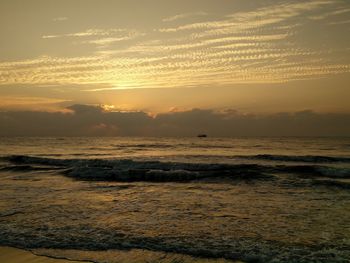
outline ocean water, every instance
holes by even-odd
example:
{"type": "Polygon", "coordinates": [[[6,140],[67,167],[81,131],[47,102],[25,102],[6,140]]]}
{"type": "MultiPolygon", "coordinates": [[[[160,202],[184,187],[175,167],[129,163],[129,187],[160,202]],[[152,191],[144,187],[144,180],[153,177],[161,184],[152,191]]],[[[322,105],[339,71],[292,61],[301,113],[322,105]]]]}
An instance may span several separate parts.
{"type": "Polygon", "coordinates": [[[29,249],[39,254],[98,262],[225,262],[239,260],[246,262],[350,262],[350,138],[234,138],[230,139],[202,138],[0,138],[0,245],[12,246],[29,249]]]}

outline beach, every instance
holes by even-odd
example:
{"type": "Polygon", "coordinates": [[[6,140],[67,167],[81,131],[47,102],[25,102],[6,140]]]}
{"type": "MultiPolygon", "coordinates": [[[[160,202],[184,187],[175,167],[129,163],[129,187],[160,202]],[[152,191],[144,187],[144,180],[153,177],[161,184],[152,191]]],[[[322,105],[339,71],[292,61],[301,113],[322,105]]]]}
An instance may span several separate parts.
{"type": "Polygon", "coordinates": [[[90,251],[68,250],[51,250],[41,249],[35,250],[35,252],[9,247],[0,247],[0,262],[5,263],[66,263],[97,262],[120,263],[140,263],[144,262],[151,263],[170,263],[174,262],[181,263],[244,263],[241,261],[233,261],[222,259],[214,259],[196,258],[189,256],[171,253],[162,253],[143,250],[117,251],[90,251]],[[84,259],[83,260],[75,261],[76,258],[84,259]],[[45,256],[45,254],[49,254],[50,256],[45,256]]]}
{"type": "Polygon", "coordinates": [[[40,256],[36,255],[31,252],[24,250],[19,249],[10,247],[0,247],[0,262],[5,263],[77,263],[82,261],[77,261],[61,259],[57,259],[44,256],[40,256]]]}

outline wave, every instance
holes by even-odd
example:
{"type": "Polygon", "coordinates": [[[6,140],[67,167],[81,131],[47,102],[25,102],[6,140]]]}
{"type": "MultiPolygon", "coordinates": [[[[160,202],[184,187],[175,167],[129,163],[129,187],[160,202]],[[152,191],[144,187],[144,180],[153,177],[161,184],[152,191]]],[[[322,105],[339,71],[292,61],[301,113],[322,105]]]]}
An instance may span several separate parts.
{"type": "Polygon", "coordinates": [[[272,155],[268,154],[250,155],[219,155],[211,154],[209,155],[198,154],[194,155],[186,155],[182,157],[191,158],[220,158],[232,160],[238,159],[236,160],[262,161],[267,161],[288,163],[289,162],[313,164],[325,164],[350,163],[350,157],[337,157],[333,156],[301,155],[272,155]]]}
{"type": "MultiPolygon", "coordinates": [[[[310,155],[275,155],[269,154],[247,155],[218,155],[212,154],[208,155],[199,154],[195,155],[179,155],[180,156],[188,158],[202,159],[213,158],[233,159],[246,160],[253,160],[272,161],[287,162],[310,163],[350,163],[350,157],[332,156],[310,155]]],[[[6,156],[0,157],[3,160],[20,161],[26,158],[29,160],[34,160],[38,157],[58,157],[61,161],[63,156],[77,156],[75,157],[84,156],[97,156],[105,157],[112,156],[108,153],[81,153],[61,154],[57,154],[52,153],[48,154],[39,154],[35,156],[16,155],[6,156]]],[[[124,148],[140,147],[143,145],[135,145],[133,146],[124,148]]],[[[169,147],[171,146],[165,145],[163,147],[169,147]]],[[[178,157],[178,154],[173,156],[178,157]]],[[[169,157],[172,155],[168,155],[169,157]]]]}
{"type": "Polygon", "coordinates": [[[350,158],[348,157],[340,157],[322,156],[304,155],[298,156],[284,155],[280,155],[260,154],[262,155],[246,156],[239,156],[239,158],[257,160],[277,161],[292,162],[296,162],[315,163],[350,163],[350,158]]]}
{"type": "MultiPolygon", "coordinates": [[[[178,260],[174,260],[168,261],[164,254],[162,256],[165,262],[211,262],[217,259],[222,263],[229,259],[236,263],[238,259],[249,263],[260,262],[347,262],[348,254],[346,249],[336,249],[334,246],[326,244],[318,245],[304,245],[296,243],[288,244],[278,241],[271,241],[244,237],[237,240],[231,238],[228,243],[223,246],[222,242],[211,242],[211,238],[203,239],[184,239],[178,236],[154,236],[150,237],[146,236],[130,234],[126,234],[116,229],[111,230],[107,228],[96,227],[95,225],[91,226],[93,230],[94,235],[86,234],[86,230],[69,227],[70,231],[63,230],[64,234],[58,229],[50,229],[50,235],[47,236],[33,233],[30,229],[24,232],[29,238],[23,238],[23,234],[9,229],[0,236],[0,245],[32,250],[36,251],[61,252],[83,251],[85,256],[88,252],[97,253],[104,251],[113,256],[112,252],[123,251],[135,252],[135,249],[145,251],[168,253],[175,253],[195,257],[195,260],[187,261],[182,257],[178,260]]],[[[85,257],[81,258],[76,259],[85,261],[85,257]]],[[[164,262],[156,260],[151,262],[164,262]]]]}
{"type": "Polygon", "coordinates": [[[112,145],[113,147],[118,148],[172,148],[176,147],[172,144],[118,144],[114,145],[112,145]]]}
{"type": "Polygon", "coordinates": [[[46,171],[59,170],[63,168],[57,167],[45,167],[41,166],[25,165],[7,165],[9,166],[4,166],[0,167],[0,171],[10,171],[14,172],[18,171],[23,172],[40,171],[46,171]]]}
{"type": "Polygon", "coordinates": [[[15,171],[24,171],[41,170],[46,169],[51,170],[55,169],[67,176],[79,179],[88,180],[115,181],[127,182],[138,181],[161,182],[183,182],[209,179],[228,178],[232,180],[273,180],[277,174],[283,173],[300,175],[308,177],[326,177],[335,179],[340,178],[350,178],[350,168],[321,166],[312,164],[300,165],[284,165],[240,164],[202,163],[164,162],[156,161],[139,161],[124,159],[60,159],[13,155],[1,158],[11,163],[12,165],[3,167],[2,170],[15,171]]]}
{"type": "Polygon", "coordinates": [[[313,180],[312,183],[314,185],[318,185],[330,187],[333,187],[346,189],[350,189],[350,183],[349,181],[333,180],[325,179],[327,180],[323,180],[317,179],[319,180],[313,180]]]}
{"type": "Polygon", "coordinates": [[[145,149],[158,148],[162,148],[166,149],[169,148],[176,148],[180,147],[185,148],[191,147],[192,148],[202,148],[209,149],[207,148],[224,149],[231,149],[235,148],[233,146],[223,145],[202,144],[198,144],[194,143],[190,144],[175,144],[177,145],[166,143],[147,143],[143,144],[113,144],[112,146],[116,148],[132,148],[132,149],[136,148],[140,149],[147,148],[145,149]]]}

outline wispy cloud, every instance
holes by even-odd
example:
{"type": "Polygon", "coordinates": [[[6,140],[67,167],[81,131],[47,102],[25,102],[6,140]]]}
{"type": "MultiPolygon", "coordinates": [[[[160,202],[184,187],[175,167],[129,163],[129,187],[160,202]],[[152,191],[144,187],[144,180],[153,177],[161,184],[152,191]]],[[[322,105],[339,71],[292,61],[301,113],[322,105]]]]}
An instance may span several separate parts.
{"type": "Polygon", "coordinates": [[[181,14],[176,15],[169,17],[164,18],[162,21],[165,22],[171,22],[179,20],[186,18],[190,18],[203,16],[207,16],[208,14],[208,13],[200,11],[201,12],[196,12],[181,14]]]}
{"type": "Polygon", "coordinates": [[[123,33],[127,31],[127,29],[111,28],[113,29],[89,29],[85,31],[78,32],[66,34],[54,35],[46,35],[42,36],[42,38],[47,39],[54,38],[73,37],[88,37],[107,36],[111,36],[111,35],[123,33]]]}
{"type": "Polygon", "coordinates": [[[66,100],[42,97],[34,97],[14,96],[16,97],[10,96],[0,96],[1,105],[0,107],[0,111],[3,110],[13,110],[26,109],[30,108],[32,110],[58,111],[62,110],[60,104],[62,103],[71,102],[66,100]]]}
{"type": "Polygon", "coordinates": [[[278,4],[272,7],[271,6],[253,11],[235,13],[227,15],[227,19],[186,24],[174,27],[163,28],[159,30],[162,32],[177,32],[187,30],[198,30],[203,29],[212,30],[225,28],[229,28],[242,31],[242,30],[265,27],[265,26],[279,23],[300,15],[306,12],[314,10],[323,6],[333,4],[335,1],[319,0],[314,1],[297,3],[278,4]]]}
{"type": "Polygon", "coordinates": [[[128,36],[124,37],[122,37],[116,38],[117,37],[105,38],[101,38],[101,39],[86,41],[82,43],[85,43],[99,45],[106,46],[106,45],[122,41],[124,41],[132,39],[134,37],[128,36]]]}
{"type": "Polygon", "coordinates": [[[333,11],[324,13],[319,15],[312,16],[308,17],[313,20],[322,20],[333,16],[344,15],[342,14],[350,13],[350,8],[346,8],[342,9],[336,10],[333,11]]]}
{"type": "Polygon", "coordinates": [[[63,38],[73,38],[73,43],[78,44],[90,44],[95,45],[101,47],[106,47],[111,44],[116,43],[123,41],[131,40],[144,35],[144,33],[135,30],[131,30],[115,28],[109,29],[89,29],[84,31],[72,33],[57,35],[45,35],[41,37],[44,39],[48,39],[48,40],[52,39],[63,38]]]}
{"type": "Polygon", "coordinates": [[[185,14],[167,18],[165,22],[182,21],[176,26],[170,25],[144,32],[116,28],[104,29],[92,29],[60,35],[45,35],[44,39],[66,38],[79,44],[92,44],[93,55],[74,58],[61,58],[46,56],[31,60],[0,63],[0,84],[58,84],[107,84],[113,89],[183,87],[190,87],[208,85],[229,85],[237,83],[267,83],[286,82],[294,80],[316,78],[342,73],[350,72],[350,62],[344,59],[350,55],[350,50],[338,51],[327,48],[312,49],[297,43],[298,32],[305,23],[310,22],[308,16],[324,12],[324,8],[329,6],[338,11],[337,1],[324,0],[290,2],[270,6],[251,11],[238,12],[226,15],[220,20],[205,16],[205,21],[194,23],[184,23],[181,19],[191,14],[185,14]],[[120,42],[132,40],[125,45],[119,45],[120,42]]]}
{"type": "Polygon", "coordinates": [[[84,41],[80,43],[82,43],[93,44],[98,46],[105,47],[111,44],[134,39],[138,37],[144,36],[146,34],[136,31],[129,31],[117,37],[104,37],[96,39],[84,41]]]}

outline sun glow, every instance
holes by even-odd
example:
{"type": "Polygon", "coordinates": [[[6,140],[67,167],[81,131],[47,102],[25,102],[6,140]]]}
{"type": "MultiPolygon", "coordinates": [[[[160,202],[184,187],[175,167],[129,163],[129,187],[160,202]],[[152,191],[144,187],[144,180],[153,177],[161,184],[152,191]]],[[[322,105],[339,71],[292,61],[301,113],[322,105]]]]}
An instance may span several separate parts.
{"type": "Polygon", "coordinates": [[[105,105],[101,105],[101,108],[105,111],[112,112],[110,111],[115,111],[116,109],[115,105],[111,105],[103,104],[105,105]]]}

